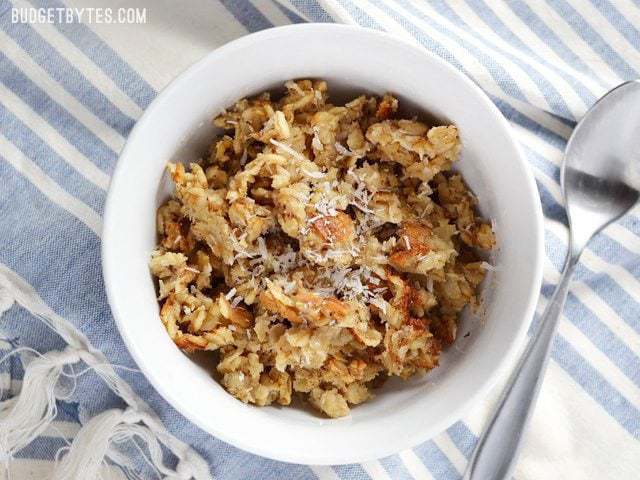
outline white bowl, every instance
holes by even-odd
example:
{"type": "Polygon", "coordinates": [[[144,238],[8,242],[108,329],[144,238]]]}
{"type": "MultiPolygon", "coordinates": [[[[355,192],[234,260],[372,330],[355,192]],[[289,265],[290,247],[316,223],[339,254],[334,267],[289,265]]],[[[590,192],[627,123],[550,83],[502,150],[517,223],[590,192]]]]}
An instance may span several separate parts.
{"type": "Polygon", "coordinates": [[[162,396],[192,422],[222,440],[253,453],[283,461],[311,464],[340,464],[380,458],[428,440],[460,418],[467,409],[480,401],[495,381],[500,370],[521,344],[533,313],[541,281],[543,247],[541,207],[535,183],[502,115],[487,97],[470,80],[443,61],[421,49],[387,35],[355,27],[321,24],[309,24],[275,28],[244,37],[216,50],[181,75],[158,96],[135,126],[121,155],[109,191],[103,229],[103,267],[107,293],[120,333],[139,367],[162,396]],[[156,242],[155,211],[170,191],[164,172],[168,160],[193,161],[201,156],[215,134],[210,118],[240,98],[274,88],[281,89],[285,80],[306,77],[327,79],[331,90],[354,94],[365,91],[378,93],[393,92],[408,109],[458,125],[464,149],[458,167],[480,200],[482,213],[495,220],[500,247],[492,259],[498,270],[485,289],[484,314],[480,320],[469,315],[462,320],[460,333],[472,332],[443,354],[441,366],[420,379],[387,382],[374,399],[353,408],[350,417],[336,420],[323,419],[303,408],[253,407],[232,398],[211,376],[212,365],[203,366],[182,353],[169,338],[160,321],[153,283],[147,264],[156,242]]]}

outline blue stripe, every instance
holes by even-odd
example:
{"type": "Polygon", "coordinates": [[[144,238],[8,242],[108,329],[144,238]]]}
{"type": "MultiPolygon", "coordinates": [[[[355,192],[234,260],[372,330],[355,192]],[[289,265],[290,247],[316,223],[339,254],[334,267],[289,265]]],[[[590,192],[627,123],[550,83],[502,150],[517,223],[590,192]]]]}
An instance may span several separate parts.
{"type": "Polygon", "coordinates": [[[554,163],[532,149],[525,144],[520,142],[521,147],[525,154],[529,163],[555,183],[560,187],[560,168],[554,163]]]}
{"type": "Polygon", "coordinates": [[[503,100],[491,94],[487,93],[490,98],[496,105],[507,119],[525,128],[533,133],[548,144],[553,145],[562,150],[563,150],[567,142],[565,138],[520,112],[514,107],[508,104],[503,100]]]}
{"type": "Polygon", "coordinates": [[[591,2],[616,30],[623,35],[636,50],[640,49],[640,32],[637,27],[627,20],[609,0],[590,0],[591,2]]]}
{"type": "MultiPolygon", "coordinates": [[[[458,26],[471,32],[477,38],[486,44],[492,46],[494,50],[499,51],[507,58],[520,67],[536,85],[549,105],[552,111],[562,116],[570,119],[574,119],[573,115],[570,111],[566,103],[553,84],[543,76],[536,70],[516,56],[506,51],[502,51],[485,37],[480,36],[461,19],[447,3],[441,0],[435,0],[431,3],[436,10],[454,24],[459,24],[458,26]]],[[[473,47],[475,56],[481,51],[473,47]]],[[[500,63],[490,60],[490,63],[498,66],[500,63]]],[[[471,43],[465,43],[471,48],[471,43]]],[[[446,30],[453,34],[452,30],[446,30]]],[[[461,37],[458,37],[462,43],[461,37]]]]}
{"type": "Polygon", "coordinates": [[[568,342],[557,334],[553,340],[552,353],[554,359],[601,407],[627,431],[636,439],[640,441],[640,412],[594,368],[582,358],[568,342]]]}
{"type": "MultiPolygon", "coordinates": [[[[531,48],[509,29],[487,4],[485,0],[465,0],[475,12],[485,23],[490,28],[509,44],[521,50],[531,57],[535,58],[539,63],[543,64],[563,77],[573,88],[587,105],[593,104],[597,99],[595,95],[578,79],[564,71],[548,61],[531,48]]],[[[479,36],[475,29],[470,29],[478,38],[479,36]]]]}
{"type": "Polygon", "coordinates": [[[370,480],[371,478],[363,468],[358,464],[349,464],[347,465],[340,465],[332,467],[336,474],[343,480],[370,480]]]}
{"type": "Polygon", "coordinates": [[[384,469],[386,470],[392,480],[413,480],[413,477],[408,470],[398,455],[394,455],[392,456],[386,457],[379,460],[384,469]]]}
{"type": "Polygon", "coordinates": [[[272,0],[272,2],[289,20],[292,24],[306,23],[306,20],[300,16],[295,12],[288,8],[277,0],[272,0]]]}
{"type": "MultiPolygon", "coordinates": [[[[156,91],[126,62],[118,54],[87,26],[81,23],[55,23],[56,28],[91,60],[126,94],[144,110],[156,96],[156,91]]],[[[31,3],[40,7],[59,8],[65,7],[64,3],[54,0],[32,0],[31,3]]],[[[151,15],[149,10],[147,13],[151,15]]]]}
{"type": "Polygon", "coordinates": [[[459,474],[449,459],[433,441],[428,441],[414,448],[414,450],[436,480],[450,480],[460,478],[459,474]]]}
{"type": "Polygon", "coordinates": [[[589,75],[606,88],[610,88],[612,85],[607,85],[598,77],[594,75],[594,73],[587,64],[583,62],[581,58],[570,48],[566,44],[523,0],[512,0],[505,3],[531,30],[538,38],[546,44],[561,58],[575,69],[589,75]]]}
{"type": "Polygon", "coordinates": [[[627,62],[614,51],[611,47],[585,20],[575,9],[564,0],[555,0],[551,1],[547,0],[547,3],[570,25],[572,29],[596,51],[602,59],[623,78],[629,80],[638,77],[638,72],[627,62]]]}
{"type": "MultiPolygon", "coordinates": [[[[464,73],[477,84],[470,74],[454,56],[438,42],[426,34],[414,24],[405,18],[376,0],[371,0],[390,17],[397,22],[425,47],[464,73]]],[[[507,103],[495,96],[488,93],[487,94],[498,107],[506,118],[538,134],[543,135],[551,144],[564,146],[566,140],[560,136],[526,116],[507,103]]],[[[339,0],[342,6],[351,14],[355,16],[361,21],[374,28],[381,30],[383,29],[378,23],[363,10],[358,7],[355,3],[348,0],[339,0]]]]}
{"type": "MultiPolygon", "coordinates": [[[[67,345],[61,337],[53,332],[50,328],[45,327],[41,319],[33,315],[28,310],[17,304],[10,312],[6,312],[2,317],[2,322],[3,328],[13,332],[28,332],[28,335],[19,335],[14,338],[12,342],[14,348],[23,347],[28,347],[43,352],[54,350],[64,350],[67,345]]],[[[18,380],[22,380],[24,372],[21,362],[19,360],[16,365],[17,369],[13,371],[12,378],[18,380]]],[[[0,157],[0,163],[4,160],[0,157]]],[[[21,357],[17,356],[15,358],[19,359],[21,357]]]]}
{"type": "Polygon", "coordinates": [[[590,342],[609,358],[613,364],[617,366],[623,374],[629,378],[636,386],[640,387],[640,358],[610,330],[607,326],[602,323],[598,317],[577,298],[574,294],[570,293],[565,306],[565,314],[568,320],[580,330],[590,341],[590,342]]]}
{"type": "MultiPolygon", "coordinates": [[[[596,314],[572,293],[570,293],[565,308],[566,317],[635,384],[640,386],[640,358],[604,324],[596,314]]],[[[622,288],[616,288],[606,296],[615,304],[624,304],[631,310],[623,315],[619,317],[640,334],[640,304],[634,301],[626,302],[621,298],[622,288]]],[[[607,276],[596,274],[580,264],[575,273],[576,279],[584,282],[592,289],[595,295],[602,298],[601,289],[613,284],[607,276]]],[[[547,232],[546,237],[551,252],[563,251],[565,248],[553,233],[547,232]]],[[[553,264],[559,272],[562,267],[557,255],[553,255],[553,264]]]]}
{"type": "Polygon", "coordinates": [[[334,20],[321,4],[321,3],[315,0],[290,0],[291,3],[301,12],[314,22],[329,23],[333,22],[334,20]]]}
{"type": "Polygon", "coordinates": [[[105,198],[105,192],[97,188],[73,169],[56,153],[31,130],[0,103],[0,131],[27,157],[40,167],[52,179],[71,195],[81,200],[97,212],[101,212],[105,198]]]}
{"type": "Polygon", "coordinates": [[[468,427],[462,421],[458,421],[449,428],[447,432],[459,451],[468,459],[470,458],[477,443],[478,439],[468,427]]]}
{"type": "MultiPolygon", "coordinates": [[[[622,267],[629,271],[635,278],[640,280],[640,255],[630,250],[622,243],[610,234],[608,236],[605,229],[605,233],[595,236],[589,244],[591,250],[601,258],[612,264],[622,267]]],[[[631,233],[639,234],[637,226],[631,226],[631,233]]]]}
{"type": "Polygon", "coordinates": [[[100,270],[99,249],[100,245],[99,238],[84,224],[62,208],[54,204],[0,156],[0,184],[4,185],[0,190],[0,213],[5,225],[20,226],[6,229],[2,233],[3,244],[12,245],[11,249],[0,248],[0,262],[5,264],[28,282],[56,312],[77,326],[81,325],[87,326],[87,315],[103,311],[107,305],[100,270]],[[68,284],[59,280],[62,271],[69,278],[79,279],[74,284],[74,295],[69,295],[68,284]],[[47,263],[39,261],[42,257],[41,245],[47,245],[47,263]]]}
{"type": "Polygon", "coordinates": [[[9,14],[0,18],[0,26],[21,48],[31,56],[33,60],[45,70],[84,106],[122,135],[127,136],[135,121],[119,110],[105,95],[92,85],[86,77],[48,43],[28,24],[11,24],[9,14]]]}
{"type": "Polygon", "coordinates": [[[219,0],[222,5],[250,32],[254,32],[273,27],[273,25],[266,16],[255,7],[251,2],[247,1],[239,2],[235,0],[219,0]]]}
{"type": "MultiPolygon", "coordinates": [[[[612,278],[608,274],[601,272],[595,272],[585,267],[583,263],[579,263],[575,273],[576,279],[580,280],[587,284],[599,298],[600,298],[626,323],[637,332],[640,333],[640,304],[632,297],[612,278]]],[[[564,246],[559,238],[552,232],[546,231],[545,237],[548,247],[548,256],[558,271],[561,270],[564,259],[561,253],[560,245],[564,246]]]]}
{"type": "Polygon", "coordinates": [[[637,215],[633,215],[629,214],[620,219],[619,223],[629,230],[633,232],[637,235],[640,235],[640,219],[637,215]]]}
{"type": "MultiPolygon", "coordinates": [[[[617,422],[637,439],[640,439],[640,412],[613,387],[607,381],[602,375],[583,358],[575,350],[567,341],[557,334],[553,342],[551,356],[558,364],[573,380],[617,422]]],[[[469,459],[478,439],[462,422],[458,422],[447,430],[457,448],[469,459]]],[[[544,289],[549,296],[553,289],[548,286],[544,289]]],[[[536,323],[540,322],[538,317],[536,323]]]]}
{"type": "MultiPolygon", "coordinates": [[[[512,97],[523,102],[527,101],[522,91],[519,86],[511,76],[500,64],[496,62],[488,55],[484,53],[478,48],[463,39],[454,32],[442,26],[440,23],[433,20],[405,0],[399,0],[398,3],[412,16],[420,19],[442,34],[451,39],[467,51],[480,62],[499,87],[507,94],[512,97]]],[[[382,3],[378,0],[372,0],[380,8],[382,3]]]]}
{"type": "Polygon", "coordinates": [[[543,214],[547,219],[554,220],[564,225],[568,225],[568,222],[565,209],[558,203],[555,200],[545,185],[536,179],[536,183],[541,200],[543,214]]]}
{"type": "Polygon", "coordinates": [[[352,2],[348,0],[337,0],[349,13],[360,25],[365,25],[370,28],[373,28],[379,30],[384,30],[379,23],[366,13],[363,9],[359,8],[357,4],[352,2]]]}
{"type": "MultiPolygon", "coordinates": [[[[256,479],[265,480],[307,480],[316,478],[312,471],[307,466],[290,464],[276,461],[257,456],[240,450],[204,434],[205,441],[202,443],[209,443],[206,447],[214,455],[210,455],[214,462],[209,466],[214,473],[213,477],[217,480],[256,479]],[[212,441],[216,444],[211,445],[212,441]]],[[[196,448],[200,447],[204,450],[203,444],[192,443],[196,448]]],[[[184,430],[184,420],[178,428],[184,430]]]]}
{"type": "Polygon", "coordinates": [[[16,94],[26,104],[46,121],[88,159],[106,173],[110,173],[114,167],[117,157],[114,151],[60,105],[52,99],[39,87],[23,74],[21,70],[0,52],[0,81],[16,94]]]}
{"type": "Polygon", "coordinates": [[[45,437],[38,437],[15,455],[15,458],[22,459],[52,460],[55,456],[58,450],[68,445],[69,442],[61,438],[45,437]]]}

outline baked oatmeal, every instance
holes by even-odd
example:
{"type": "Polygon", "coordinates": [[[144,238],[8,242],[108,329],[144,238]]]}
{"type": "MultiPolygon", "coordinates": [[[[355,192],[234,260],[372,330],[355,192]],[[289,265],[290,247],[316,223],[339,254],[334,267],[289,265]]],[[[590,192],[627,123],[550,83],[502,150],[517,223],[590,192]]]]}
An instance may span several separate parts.
{"type": "Polygon", "coordinates": [[[328,417],[346,416],[351,407],[372,397],[372,389],[389,376],[410,377],[436,368],[441,351],[455,341],[460,313],[467,305],[478,306],[478,287],[486,273],[479,253],[495,247],[495,236],[490,224],[478,218],[475,198],[460,175],[450,170],[461,148],[456,126],[429,126],[417,120],[398,118],[398,100],[389,94],[379,97],[362,95],[341,106],[329,103],[327,82],[315,80],[286,81],[284,96],[274,100],[268,93],[239,101],[213,121],[225,134],[214,141],[207,158],[186,167],[181,163],[167,165],[175,186],[175,196],[157,209],[158,246],[149,263],[157,280],[161,321],[177,346],[187,352],[206,350],[220,352],[217,367],[224,389],[242,401],[258,405],[289,405],[295,391],[328,417]]]}

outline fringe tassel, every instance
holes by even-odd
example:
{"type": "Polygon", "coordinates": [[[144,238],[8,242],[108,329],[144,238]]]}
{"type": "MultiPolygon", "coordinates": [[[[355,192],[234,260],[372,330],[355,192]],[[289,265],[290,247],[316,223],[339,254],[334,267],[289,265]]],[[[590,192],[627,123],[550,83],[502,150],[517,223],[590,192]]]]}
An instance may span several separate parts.
{"type": "Polygon", "coordinates": [[[121,465],[129,462],[123,458],[117,446],[127,440],[137,440],[143,443],[149,454],[145,459],[159,477],[175,480],[204,480],[210,478],[207,464],[200,458],[195,458],[171,441],[167,442],[158,441],[165,436],[157,431],[157,422],[148,416],[131,409],[112,409],[97,415],[85,424],[62,459],[57,461],[57,465],[51,480],[62,480],[92,478],[99,478],[106,465],[105,458],[121,465]],[[169,469],[163,464],[161,444],[179,459],[176,470],[169,469]]]}
{"type": "Polygon", "coordinates": [[[57,415],[56,399],[68,399],[72,392],[77,377],[91,370],[98,374],[110,389],[127,403],[128,409],[112,409],[97,415],[83,425],[70,446],[59,450],[51,480],[109,479],[107,460],[120,467],[130,476],[136,477],[134,465],[130,458],[143,454],[137,441],[131,444],[138,448],[123,455],[122,442],[135,439],[144,443],[150,457],[146,459],[157,475],[172,480],[211,480],[208,465],[192,448],[169,433],[156,416],[125,381],[117,374],[101,352],[92,347],[88,339],[69,322],[52,311],[37,294],[30,285],[12,271],[0,263],[0,316],[16,302],[26,309],[63,338],[69,346],[63,351],[51,351],[37,357],[26,364],[21,392],[15,397],[0,403],[0,463],[8,464],[15,454],[44,432],[57,415]],[[178,459],[176,469],[164,466],[162,445],[178,459]],[[81,361],[89,367],[79,374],[69,374],[63,369],[81,361]],[[74,381],[72,388],[62,389],[61,377],[74,381]]]}
{"type": "Polygon", "coordinates": [[[0,456],[6,462],[12,458],[19,450],[23,448],[44,432],[57,415],[56,399],[66,395],[57,388],[64,366],[78,362],[80,358],[77,351],[68,349],[63,352],[50,352],[33,359],[26,367],[20,395],[0,403],[0,456]]]}
{"type": "Polygon", "coordinates": [[[10,292],[9,288],[5,285],[3,283],[1,280],[2,277],[0,277],[0,316],[12,306],[14,302],[14,299],[10,292]]]}

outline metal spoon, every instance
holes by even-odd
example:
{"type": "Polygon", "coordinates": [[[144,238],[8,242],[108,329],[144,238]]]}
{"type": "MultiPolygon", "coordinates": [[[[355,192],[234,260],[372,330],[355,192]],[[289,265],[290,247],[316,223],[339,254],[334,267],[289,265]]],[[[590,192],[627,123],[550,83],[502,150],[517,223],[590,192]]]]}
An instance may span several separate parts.
{"type": "Polygon", "coordinates": [[[509,380],[498,406],[471,459],[463,480],[488,480],[508,478],[515,463],[524,428],[529,418],[540,387],[549,356],[551,342],[567,296],[570,280],[583,250],[592,237],[606,226],[619,218],[635,205],[639,198],[640,182],[640,79],[623,84],[610,91],[590,109],[576,127],[568,143],[561,171],[561,185],[569,220],[569,250],[561,280],[549,302],[541,320],[538,331],[532,336],[524,353],[509,380]]]}

